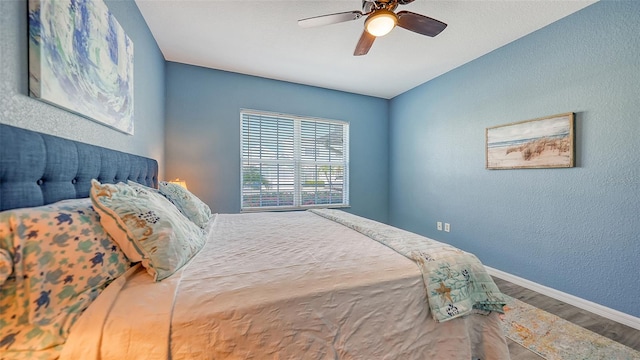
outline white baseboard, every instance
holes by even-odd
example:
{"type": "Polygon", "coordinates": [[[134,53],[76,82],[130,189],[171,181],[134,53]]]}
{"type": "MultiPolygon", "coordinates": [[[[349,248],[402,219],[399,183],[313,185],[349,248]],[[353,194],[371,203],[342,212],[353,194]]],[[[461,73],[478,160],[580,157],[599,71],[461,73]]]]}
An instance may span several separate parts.
{"type": "Polygon", "coordinates": [[[519,277],[490,267],[485,266],[487,272],[491,275],[537,292],[590,312],[636,329],[640,331],[640,318],[615,310],[593,302],[565,293],[560,291],[519,277]]]}

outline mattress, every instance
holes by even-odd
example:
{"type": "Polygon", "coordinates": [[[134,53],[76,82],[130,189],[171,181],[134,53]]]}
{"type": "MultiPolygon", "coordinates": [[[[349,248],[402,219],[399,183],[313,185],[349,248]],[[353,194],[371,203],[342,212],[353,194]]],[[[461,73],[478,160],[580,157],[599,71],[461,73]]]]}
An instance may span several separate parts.
{"type": "Polygon", "coordinates": [[[112,283],[85,312],[75,324],[61,355],[62,359],[410,359],[508,359],[509,355],[497,313],[472,314],[444,322],[437,322],[431,317],[421,273],[415,263],[382,244],[356,231],[310,212],[276,212],[272,213],[217,214],[208,225],[208,241],[202,250],[184,267],[167,279],[156,283],[140,267],[135,267],[112,283]]]}

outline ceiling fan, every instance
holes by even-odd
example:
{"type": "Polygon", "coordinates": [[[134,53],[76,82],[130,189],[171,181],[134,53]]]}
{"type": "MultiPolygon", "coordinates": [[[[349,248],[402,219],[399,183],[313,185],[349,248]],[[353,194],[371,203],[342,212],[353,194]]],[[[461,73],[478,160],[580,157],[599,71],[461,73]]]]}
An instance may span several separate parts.
{"type": "Polygon", "coordinates": [[[298,24],[302,27],[312,27],[332,24],[360,19],[362,16],[367,16],[364,26],[365,28],[356,46],[354,53],[355,57],[367,54],[373,43],[376,38],[387,34],[396,26],[424,35],[432,37],[436,36],[446,28],[447,24],[435,19],[422,15],[408,11],[394,12],[399,5],[407,5],[415,0],[362,0],[362,11],[351,11],[324,15],[298,20],[298,24]]]}

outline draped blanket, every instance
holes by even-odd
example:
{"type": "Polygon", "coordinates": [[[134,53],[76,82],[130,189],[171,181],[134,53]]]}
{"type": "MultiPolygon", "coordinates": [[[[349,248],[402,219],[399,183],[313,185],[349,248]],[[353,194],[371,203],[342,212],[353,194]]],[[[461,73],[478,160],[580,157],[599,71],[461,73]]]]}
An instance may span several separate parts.
{"type": "Polygon", "coordinates": [[[337,210],[327,209],[311,209],[309,211],[353,229],[390,248],[415,262],[420,269],[427,292],[427,297],[433,318],[438,322],[442,322],[475,312],[489,312],[494,311],[502,313],[506,300],[492,279],[476,256],[449,245],[400,229],[381,223],[337,210]]]}

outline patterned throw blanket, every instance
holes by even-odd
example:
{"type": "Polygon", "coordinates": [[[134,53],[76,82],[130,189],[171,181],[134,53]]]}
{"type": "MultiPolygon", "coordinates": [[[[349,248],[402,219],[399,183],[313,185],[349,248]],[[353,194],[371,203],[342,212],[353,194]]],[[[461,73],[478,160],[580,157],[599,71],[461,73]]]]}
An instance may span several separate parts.
{"type": "Polygon", "coordinates": [[[311,209],[309,211],[355,230],[385,245],[415,262],[421,270],[429,304],[433,317],[437,322],[442,322],[475,312],[483,312],[496,311],[502,313],[506,300],[477,257],[454,247],[422,236],[381,223],[337,210],[325,209],[311,209]]]}

